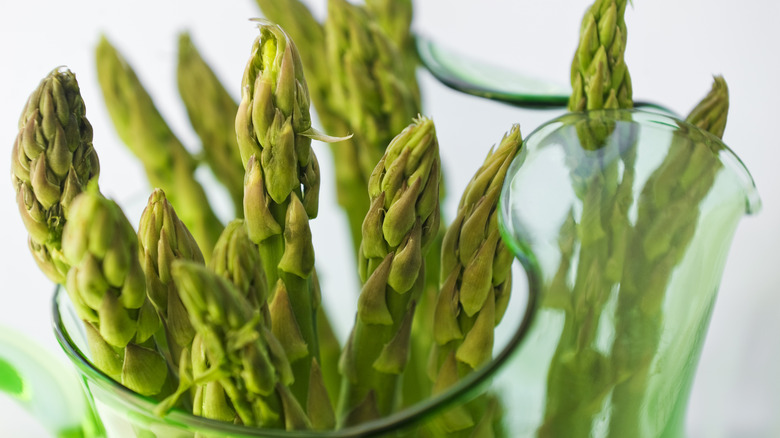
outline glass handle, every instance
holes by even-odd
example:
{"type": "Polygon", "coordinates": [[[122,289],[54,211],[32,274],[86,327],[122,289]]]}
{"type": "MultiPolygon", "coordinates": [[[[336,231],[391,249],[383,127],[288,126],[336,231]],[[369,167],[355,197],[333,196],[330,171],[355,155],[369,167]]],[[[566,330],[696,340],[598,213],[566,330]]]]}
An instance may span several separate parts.
{"type": "MultiPolygon", "coordinates": [[[[566,108],[572,89],[567,85],[560,85],[548,79],[535,77],[502,66],[478,59],[452,49],[423,35],[417,34],[414,39],[420,63],[441,83],[463,93],[526,108],[566,108]]],[[[668,115],[676,115],[673,111],[659,104],[640,100],[634,102],[634,107],[641,107],[647,110],[655,110],[668,115]]]]}
{"type": "Polygon", "coordinates": [[[61,360],[24,336],[5,327],[0,327],[0,392],[7,394],[35,417],[40,424],[54,436],[64,438],[96,438],[104,436],[103,428],[87,401],[80,384],[70,368],[63,365],[61,360]]]}

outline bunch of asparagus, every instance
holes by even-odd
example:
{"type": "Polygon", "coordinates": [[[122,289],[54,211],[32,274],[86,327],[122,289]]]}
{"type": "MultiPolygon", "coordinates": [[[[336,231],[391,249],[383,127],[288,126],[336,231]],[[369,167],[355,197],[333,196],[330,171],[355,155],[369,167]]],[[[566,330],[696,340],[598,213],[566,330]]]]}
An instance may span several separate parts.
{"type": "MultiPolygon", "coordinates": [[[[172,132],[124,57],[103,37],[97,48],[98,79],[118,135],[143,163],[153,191],[135,232],[117,204],[103,196],[98,186],[99,165],[77,80],[66,68],[52,71],[31,95],[23,111],[12,153],[12,179],[34,259],[50,280],[63,285],[84,325],[94,365],[122,385],[159,401],[158,414],[177,408],[200,416],[253,427],[326,430],[369,422],[443,391],[491,359],[495,326],[500,322],[510,300],[512,254],[499,237],[496,207],[508,167],[523,142],[518,125],[510,128],[467,185],[451,225],[443,224],[440,208],[441,164],[434,122],[422,114],[410,33],[411,1],[367,0],[365,5],[329,0],[327,18],[321,25],[299,0],[256,0],[267,17],[284,27],[262,20],[242,80],[240,102],[231,97],[185,33],[179,40],[178,85],[193,127],[203,144],[203,159],[230,194],[237,218],[225,226],[218,220],[194,171],[200,162],[172,132]],[[323,308],[309,221],[319,214],[320,169],[310,141],[331,142],[338,199],[349,222],[360,286],[353,329],[342,348],[323,308]],[[325,131],[347,137],[331,137],[312,128],[309,105],[314,104],[325,131]]],[[[622,177],[612,168],[587,168],[574,162],[570,173],[584,205],[580,224],[571,216],[561,233],[562,261],[546,306],[564,311],[566,324],[550,368],[547,404],[539,435],[557,436],[588,428],[594,412],[609,391],[618,399],[647,380],[648,356],[623,347],[629,342],[616,339],[614,354],[626,360],[618,368],[588,346],[610,289],[638,269],[657,269],[660,295],[679,253],[634,240],[653,224],[640,222],[632,227],[627,218],[633,180],[633,157],[625,156],[622,177]],[[575,234],[584,237],[579,249],[578,269],[600,273],[597,295],[580,293],[593,284],[565,284],[575,251],[575,234]],[[559,387],[562,375],[578,374],[584,379],[599,374],[605,381],[583,382],[578,392],[559,387]],[[593,189],[606,186],[614,208],[603,212],[593,189]],[[639,251],[636,264],[623,262],[627,251],[639,251]]],[[[581,39],[572,67],[571,111],[632,107],[630,77],[623,58],[626,40],[625,0],[597,0],[583,19],[581,39]]],[[[418,431],[425,436],[502,436],[501,402],[488,392],[449,410],[418,431]]],[[[722,136],[728,106],[725,82],[718,78],[712,94],[688,117],[691,122],[722,136]]],[[[608,122],[578,126],[581,143],[597,148],[613,126],[608,122]]],[[[670,202],[694,202],[706,194],[712,174],[698,174],[701,182],[677,194],[670,202]]],[[[696,217],[675,223],[674,233],[683,249],[696,217]]],[[[639,407],[626,404],[611,420],[631,422],[639,407]]],[[[657,193],[642,193],[642,211],[658,211],[657,193]]],[[[668,169],[683,161],[699,172],[695,157],[668,157],[668,169]]],[[[634,307],[636,293],[621,293],[617,308],[634,307]]],[[[639,326],[652,333],[657,322],[649,313],[639,326]]],[[[630,328],[619,332],[630,339],[630,328]]]]}
{"type": "MultiPolygon", "coordinates": [[[[153,190],[135,231],[117,204],[100,194],[98,160],[75,74],[63,68],[52,71],[32,94],[19,121],[19,134],[13,148],[13,179],[19,210],[30,235],[30,249],[42,270],[55,282],[64,286],[85,328],[94,366],[133,391],[158,399],[158,414],[179,408],[200,416],[254,427],[323,430],[345,427],[381,418],[444,389],[491,358],[493,331],[509,301],[511,255],[498,237],[496,208],[505,170],[523,141],[515,125],[478,171],[464,195],[455,224],[445,236],[440,212],[441,161],[434,122],[421,114],[409,28],[412,3],[370,2],[364,6],[331,0],[326,24],[306,26],[307,12],[277,17],[300,39],[301,51],[282,27],[262,20],[243,76],[241,102],[234,102],[185,33],[179,40],[178,84],[191,121],[204,146],[203,158],[231,196],[238,217],[224,227],[215,214],[194,172],[200,161],[176,138],[127,61],[104,36],[96,49],[98,77],[111,118],[121,138],[143,164],[153,190]],[[322,308],[309,220],[318,216],[320,171],[311,140],[334,143],[339,199],[350,221],[361,286],[354,328],[342,349],[322,308]],[[412,332],[413,323],[436,313],[435,325],[447,325],[446,333],[412,332]],[[311,127],[310,100],[316,104],[325,129],[348,137],[330,137],[311,127]],[[413,377],[420,385],[403,384],[406,368],[413,377]],[[322,66],[338,67],[335,77],[322,66]]],[[[436,435],[476,429],[476,415],[495,400],[474,400],[470,422],[427,431],[436,435]]],[[[297,1],[265,4],[268,16],[303,10],[297,1]]]]}

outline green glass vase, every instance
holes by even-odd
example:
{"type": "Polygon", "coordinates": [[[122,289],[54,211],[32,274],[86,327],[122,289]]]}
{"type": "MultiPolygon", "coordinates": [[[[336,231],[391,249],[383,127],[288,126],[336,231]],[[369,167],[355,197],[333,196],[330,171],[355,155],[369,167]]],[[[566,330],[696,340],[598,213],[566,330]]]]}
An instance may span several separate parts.
{"type": "Polygon", "coordinates": [[[761,208],[751,176],[736,156],[717,138],[686,123],[657,113],[623,110],[568,114],[544,125],[530,135],[512,165],[501,199],[501,224],[505,239],[526,268],[537,304],[532,327],[508,368],[514,376],[512,403],[526,412],[512,418],[515,436],[562,437],[683,437],[687,401],[733,234],[740,218],[761,208]]]}

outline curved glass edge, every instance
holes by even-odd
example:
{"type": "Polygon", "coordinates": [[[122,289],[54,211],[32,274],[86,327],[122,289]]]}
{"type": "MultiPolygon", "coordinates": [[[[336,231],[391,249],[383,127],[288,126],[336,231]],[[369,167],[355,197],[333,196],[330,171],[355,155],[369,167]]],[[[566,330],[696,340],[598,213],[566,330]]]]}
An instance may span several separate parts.
{"type": "Polygon", "coordinates": [[[752,215],[761,211],[762,203],[755,182],[750,172],[747,167],[734,151],[729,146],[724,143],[722,139],[687,122],[670,114],[665,114],[635,109],[630,110],[616,110],[619,111],[630,111],[634,115],[645,119],[645,121],[656,123],[673,123],[680,127],[697,131],[709,138],[720,148],[712,152],[717,154],[719,159],[726,169],[732,173],[740,183],[745,197],[745,214],[752,215]]]}
{"type": "Polygon", "coordinates": [[[543,108],[558,108],[567,106],[571,90],[542,79],[528,77],[499,66],[476,60],[446,48],[423,36],[415,35],[415,43],[419,58],[423,66],[439,81],[450,88],[472,95],[524,107],[543,108]]]}
{"type": "MultiPolygon", "coordinates": [[[[608,118],[610,113],[627,113],[631,115],[630,122],[653,124],[671,129],[683,128],[697,131],[711,140],[718,148],[712,151],[728,171],[732,173],[741,185],[745,198],[745,214],[752,215],[758,213],[762,207],[762,202],[752,175],[744,163],[730,147],[724,143],[722,139],[679,118],[659,105],[652,108],[602,110],[583,112],[567,113],[545,123],[537,128],[525,137],[520,151],[510,165],[507,175],[507,181],[516,172],[526,153],[528,140],[550,129],[554,129],[553,125],[569,122],[574,118],[591,118],[599,114],[606,114],[608,118]]],[[[499,199],[500,219],[508,212],[502,206],[507,195],[509,185],[505,184],[499,199]]],[[[518,244],[507,231],[511,223],[504,221],[501,227],[502,235],[512,240],[515,249],[519,249],[518,244]]],[[[611,117],[615,120],[619,120],[619,117],[611,117]]]]}
{"type": "Polygon", "coordinates": [[[92,437],[99,433],[100,428],[91,411],[74,373],[61,371],[61,359],[55,357],[48,351],[22,334],[5,327],[0,327],[0,393],[5,393],[33,416],[44,428],[57,437],[92,437]]]}
{"type": "Polygon", "coordinates": [[[64,328],[61,313],[60,301],[69,299],[62,286],[56,287],[52,303],[53,324],[56,338],[66,354],[86,379],[115,394],[138,411],[149,418],[190,431],[215,432],[229,434],[233,436],[279,438],[343,438],[379,435],[400,431],[413,425],[423,423],[438,413],[446,410],[462,399],[470,397],[482,390],[490,383],[491,379],[514,354],[519,348],[529,330],[536,311],[536,295],[539,285],[539,276],[532,263],[527,265],[521,261],[526,269],[529,286],[528,301],[521,320],[512,336],[492,360],[443,392],[382,419],[342,429],[330,431],[290,431],[275,429],[251,428],[196,416],[182,411],[174,410],[161,417],[156,417],[153,413],[157,400],[133,392],[93,366],[87,357],[79,348],[64,328]]]}
{"type": "MultiPolygon", "coordinates": [[[[523,108],[546,109],[564,108],[568,105],[571,89],[541,78],[531,77],[501,66],[473,58],[457,52],[418,34],[415,38],[416,50],[421,63],[439,82],[453,89],[470,95],[500,102],[523,108]]],[[[634,106],[674,115],[673,111],[655,102],[635,101],[634,106]]]]}

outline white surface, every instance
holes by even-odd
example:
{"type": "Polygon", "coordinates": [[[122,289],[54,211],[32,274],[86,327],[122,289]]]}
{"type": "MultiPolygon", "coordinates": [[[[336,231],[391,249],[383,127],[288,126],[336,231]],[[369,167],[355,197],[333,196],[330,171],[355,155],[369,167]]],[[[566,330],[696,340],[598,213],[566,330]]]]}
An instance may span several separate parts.
{"type": "MultiPolygon", "coordinates": [[[[780,246],[780,173],[777,125],[780,118],[780,60],[778,56],[780,3],[768,0],[747,3],[722,0],[637,0],[627,13],[629,46],[626,57],[637,98],[658,101],[684,114],[709,90],[712,74],[723,74],[731,87],[731,111],[724,141],[734,149],[752,172],[765,204],[760,216],[744,219],[736,234],[690,404],[689,427],[692,437],[780,437],[780,317],[778,250],[780,246]]],[[[175,86],[176,33],[186,28],[224,82],[237,94],[244,63],[256,31],[246,18],[260,15],[252,0],[226,2],[146,0],[122,2],[76,0],[0,0],[0,141],[8,150],[0,155],[0,169],[9,169],[9,152],[16,133],[17,118],[29,93],[52,68],[66,64],[77,74],[95,134],[93,143],[101,158],[101,186],[104,192],[122,201],[141,190],[142,169],[119,142],[109,122],[96,81],[92,53],[101,31],[126,55],[182,141],[197,148],[197,139],[190,129],[175,86]]],[[[414,28],[459,50],[566,84],[581,15],[589,0],[510,1],[418,0],[414,28]]],[[[553,113],[519,110],[455,94],[422,75],[427,114],[436,120],[450,194],[450,215],[461,190],[486,151],[516,121],[527,134],[553,113]]],[[[50,297],[53,287],[37,269],[26,249],[26,234],[17,213],[9,183],[0,195],[0,242],[0,278],[4,279],[0,324],[24,333],[52,351],[59,351],[50,328],[50,297]]],[[[334,207],[328,149],[320,144],[314,146],[323,166],[322,215],[314,222],[315,246],[340,245],[343,250],[317,258],[326,292],[351,294],[349,250],[340,241],[346,234],[334,207]]],[[[0,436],[45,436],[44,432],[8,400],[0,397],[0,436]]],[[[318,16],[324,14],[325,0],[310,0],[318,16]]]]}

